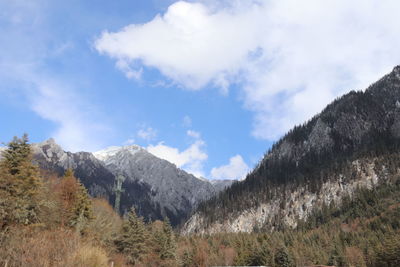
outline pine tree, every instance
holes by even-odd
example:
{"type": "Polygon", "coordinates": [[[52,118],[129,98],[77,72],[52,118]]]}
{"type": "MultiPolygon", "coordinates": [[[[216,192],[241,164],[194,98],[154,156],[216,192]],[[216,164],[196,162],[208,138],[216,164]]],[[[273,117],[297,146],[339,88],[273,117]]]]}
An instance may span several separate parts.
{"type": "Polygon", "coordinates": [[[237,251],[237,254],[235,259],[234,262],[235,265],[249,265],[251,260],[252,254],[254,250],[254,242],[246,235],[239,235],[237,240],[236,241],[235,247],[237,251]]]}
{"type": "Polygon", "coordinates": [[[118,250],[126,255],[127,255],[128,259],[131,264],[134,264],[141,260],[146,253],[148,249],[146,243],[148,236],[144,223],[142,218],[137,217],[136,213],[134,208],[132,208],[123,223],[121,231],[119,237],[116,239],[115,244],[118,250]]]}
{"type": "Polygon", "coordinates": [[[339,249],[338,246],[335,245],[335,246],[330,256],[328,261],[328,265],[332,265],[340,267],[345,266],[345,259],[343,255],[342,250],[339,249]]]}
{"type": "Polygon", "coordinates": [[[292,260],[286,248],[287,247],[282,247],[277,250],[277,251],[274,258],[275,258],[275,266],[280,267],[289,267],[293,266],[292,260]]]}
{"type": "Polygon", "coordinates": [[[188,267],[193,266],[194,259],[193,258],[193,251],[186,249],[183,254],[182,257],[181,262],[181,266],[184,267],[188,267]]]}
{"type": "Polygon", "coordinates": [[[160,258],[163,259],[175,259],[176,255],[175,253],[176,249],[176,245],[174,233],[168,217],[167,216],[164,220],[163,224],[163,228],[161,244],[160,258]]]}
{"type": "Polygon", "coordinates": [[[29,144],[27,135],[26,134],[21,138],[14,137],[12,141],[7,144],[7,148],[2,154],[2,158],[0,162],[0,229],[12,224],[30,224],[38,221],[37,215],[39,207],[38,193],[40,192],[41,182],[37,167],[32,164],[32,160],[31,149],[29,144]]]}
{"type": "Polygon", "coordinates": [[[383,245],[378,251],[376,254],[375,265],[375,266],[390,267],[400,266],[400,240],[395,236],[388,238],[384,240],[383,245]]]}
{"type": "Polygon", "coordinates": [[[270,265],[272,262],[272,255],[268,245],[266,242],[263,242],[261,246],[256,248],[253,252],[251,256],[249,261],[249,265],[255,266],[262,265],[270,265]]]}

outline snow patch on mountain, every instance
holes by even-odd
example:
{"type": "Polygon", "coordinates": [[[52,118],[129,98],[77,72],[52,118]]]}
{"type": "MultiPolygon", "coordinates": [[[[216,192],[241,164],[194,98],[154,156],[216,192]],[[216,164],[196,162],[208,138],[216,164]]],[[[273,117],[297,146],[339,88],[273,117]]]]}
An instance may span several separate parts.
{"type": "Polygon", "coordinates": [[[125,151],[130,154],[133,155],[140,151],[145,150],[141,147],[136,145],[130,145],[128,146],[121,147],[117,146],[111,146],[103,150],[98,151],[93,153],[94,156],[98,159],[102,161],[106,161],[109,158],[114,156],[121,151],[125,151]]]}

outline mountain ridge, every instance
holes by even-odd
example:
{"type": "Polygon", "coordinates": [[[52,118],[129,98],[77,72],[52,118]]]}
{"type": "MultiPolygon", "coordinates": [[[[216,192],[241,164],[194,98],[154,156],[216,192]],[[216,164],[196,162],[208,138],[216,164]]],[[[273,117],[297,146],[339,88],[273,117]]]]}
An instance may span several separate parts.
{"type": "Polygon", "coordinates": [[[116,178],[120,175],[124,175],[119,212],[124,213],[134,206],[138,214],[148,220],[162,219],[168,217],[173,225],[179,225],[202,200],[207,199],[231,184],[226,180],[220,182],[212,183],[207,180],[200,179],[178,168],[174,164],[153,155],[143,148],[135,145],[120,147],[112,147],[93,153],[83,151],[74,153],[65,151],[56,142],[52,137],[44,142],[32,144],[34,161],[43,169],[52,171],[62,176],[66,169],[73,169],[76,175],[85,186],[93,197],[101,197],[106,199],[114,206],[116,194],[115,195],[116,178]]]}
{"type": "MultiPolygon", "coordinates": [[[[331,183],[340,185],[331,194],[337,194],[341,197],[354,191],[357,186],[373,186],[377,183],[391,181],[386,176],[397,176],[398,172],[392,159],[397,157],[400,147],[400,67],[396,66],[391,72],[363,91],[352,91],[335,100],[311,119],[302,125],[296,126],[277,142],[272,147],[245,180],[234,184],[225,191],[201,204],[183,228],[183,233],[207,233],[219,231],[250,232],[257,228],[273,229],[277,227],[296,227],[298,219],[305,219],[311,211],[314,203],[308,203],[305,197],[320,205],[333,201],[319,192],[331,183]],[[295,208],[300,202],[305,207],[295,208]],[[273,212],[265,212],[269,209],[273,212]]],[[[334,200],[339,204],[340,200],[334,200]]]]}

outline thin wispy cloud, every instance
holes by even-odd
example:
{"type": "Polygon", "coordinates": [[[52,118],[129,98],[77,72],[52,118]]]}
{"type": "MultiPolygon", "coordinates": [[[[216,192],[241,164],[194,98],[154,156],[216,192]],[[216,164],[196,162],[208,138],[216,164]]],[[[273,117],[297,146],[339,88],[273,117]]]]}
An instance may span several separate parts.
{"type": "Polygon", "coordinates": [[[192,120],[190,116],[186,115],[185,115],[183,119],[183,126],[187,128],[190,128],[192,125],[192,120]]]}
{"type": "Polygon", "coordinates": [[[137,134],[136,134],[138,138],[142,139],[146,141],[150,141],[155,139],[157,136],[157,131],[151,127],[147,127],[143,126],[142,128],[138,130],[137,134]]]}
{"type": "Polygon", "coordinates": [[[54,124],[54,130],[48,133],[48,137],[54,137],[63,148],[70,151],[94,151],[104,146],[104,136],[109,136],[112,131],[110,127],[96,118],[96,107],[92,106],[89,100],[79,93],[79,87],[61,75],[53,75],[45,66],[47,61],[63,55],[67,51],[74,47],[73,42],[53,40],[46,19],[46,6],[45,1],[37,0],[35,1],[7,1],[1,4],[0,20],[5,26],[0,37],[0,49],[8,52],[0,52],[0,77],[2,82],[0,89],[6,95],[19,94],[18,102],[24,102],[27,108],[42,118],[54,124]]]}
{"type": "Polygon", "coordinates": [[[200,139],[201,138],[201,134],[199,132],[192,130],[188,130],[187,133],[187,135],[196,139],[200,139]]]}
{"type": "Polygon", "coordinates": [[[91,116],[91,106],[87,103],[83,102],[69,90],[56,82],[51,82],[49,78],[36,83],[34,89],[33,93],[30,97],[31,107],[33,111],[43,118],[55,123],[56,129],[50,135],[65,149],[69,151],[95,151],[99,149],[104,145],[102,136],[108,136],[113,130],[103,123],[99,123],[91,116]]]}

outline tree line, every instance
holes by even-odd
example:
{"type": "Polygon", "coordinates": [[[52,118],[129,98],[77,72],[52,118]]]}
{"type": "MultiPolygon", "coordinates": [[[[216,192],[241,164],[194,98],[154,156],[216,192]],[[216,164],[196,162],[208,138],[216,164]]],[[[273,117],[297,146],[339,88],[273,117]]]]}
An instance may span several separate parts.
{"type": "Polygon", "coordinates": [[[283,228],[273,232],[260,228],[251,233],[220,233],[212,235],[198,236],[194,235],[182,236],[172,228],[167,219],[163,221],[145,222],[132,209],[123,217],[116,213],[106,200],[90,198],[86,190],[75,176],[72,170],[67,170],[62,177],[42,171],[32,164],[30,146],[26,136],[11,141],[2,155],[0,162],[0,266],[7,266],[151,266],[230,266],[263,265],[275,267],[291,266],[333,265],[343,267],[358,266],[385,267],[400,266],[400,178],[393,176],[390,184],[383,184],[371,190],[363,189],[357,190],[352,198],[345,198],[341,206],[327,205],[315,210],[306,221],[300,221],[297,229],[283,228]]]}

